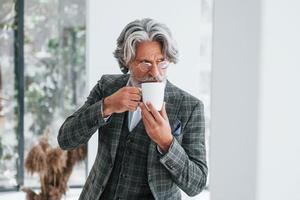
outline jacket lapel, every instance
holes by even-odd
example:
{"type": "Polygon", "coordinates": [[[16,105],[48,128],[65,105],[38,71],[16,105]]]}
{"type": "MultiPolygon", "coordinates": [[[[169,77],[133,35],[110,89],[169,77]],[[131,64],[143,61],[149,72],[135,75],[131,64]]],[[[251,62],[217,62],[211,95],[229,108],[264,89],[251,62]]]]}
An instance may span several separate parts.
{"type": "Polygon", "coordinates": [[[165,91],[165,96],[164,100],[166,103],[166,110],[168,117],[170,125],[174,124],[175,121],[177,116],[180,105],[182,98],[182,96],[175,90],[175,86],[168,81],[167,82],[167,83],[165,91]]]}

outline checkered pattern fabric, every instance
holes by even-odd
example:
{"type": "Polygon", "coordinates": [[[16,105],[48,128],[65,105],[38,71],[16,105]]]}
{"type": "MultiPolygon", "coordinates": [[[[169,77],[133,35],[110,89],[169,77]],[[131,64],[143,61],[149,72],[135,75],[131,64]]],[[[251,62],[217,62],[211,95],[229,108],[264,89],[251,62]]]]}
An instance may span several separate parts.
{"type": "Polygon", "coordinates": [[[109,178],[108,182],[105,187],[104,191],[99,200],[115,199],[146,200],[152,200],[154,199],[148,184],[147,175],[147,160],[148,148],[151,140],[145,131],[142,121],[140,121],[134,129],[130,133],[127,125],[128,121],[126,115],[125,116],[124,121],[118,147],[113,169],[109,178]]]}
{"type": "MultiPolygon", "coordinates": [[[[147,161],[147,166],[141,166],[147,168],[147,176],[148,184],[153,195],[156,200],[172,200],[181,199],[179,187],[191,197],[200,193],[206,185],[207,175],[206,153],[205,146],[205,128],[203,107],[203,103],[199,100],[191,95],[175,86],[168,81],[166,86],[165,93],[166,110],[174,138],[173,142],[166,154],[162,155],[157,151],[157,147],[155,143],[151,141],[148,148],[147,161]]],[[[98,151],[96,159],[79,198],[81,200],[93,200],[99,199],[109,178],[113,168],[119,143],[125,113],[115,113],[105,122],[101,115],[101,100],[106,97],[112,94],[122,87],[126,86],[129,75],[104,75],[92,90],[83,106],[73,114],[67,118],[59,130],[58,139],[59,144],[62,149],[72,149],[88,142],[90,138],[97,130],[99,131],[98,146],[98,151]]],[[[135,177],[134,169],[129,176],[135,177]]]]}

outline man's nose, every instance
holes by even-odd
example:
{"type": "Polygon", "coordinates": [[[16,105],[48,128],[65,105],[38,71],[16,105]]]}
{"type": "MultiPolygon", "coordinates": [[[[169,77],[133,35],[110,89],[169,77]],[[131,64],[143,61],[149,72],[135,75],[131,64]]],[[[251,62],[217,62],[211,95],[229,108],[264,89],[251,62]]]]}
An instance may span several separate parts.
{"type": "Polygon", "coordinates": [[[155,62],[154,66],[153,64],[150,70],[150,72],[149,72],[152,77],[158,77],[156,76],[160,75],[158,67],[158,66],[155,62]]]}

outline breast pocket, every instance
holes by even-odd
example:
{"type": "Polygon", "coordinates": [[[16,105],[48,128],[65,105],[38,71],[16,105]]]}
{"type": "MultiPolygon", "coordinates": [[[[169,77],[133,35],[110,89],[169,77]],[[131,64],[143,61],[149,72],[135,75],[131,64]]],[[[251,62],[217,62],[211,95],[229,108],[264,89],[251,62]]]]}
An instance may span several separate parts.
{"type": "Polygon", "coordinates": [[[172,127],[172,134],[173,136],[177,136],[181,135],[181,121],[178,119],[176,119],[175,122],[172,127]]]}

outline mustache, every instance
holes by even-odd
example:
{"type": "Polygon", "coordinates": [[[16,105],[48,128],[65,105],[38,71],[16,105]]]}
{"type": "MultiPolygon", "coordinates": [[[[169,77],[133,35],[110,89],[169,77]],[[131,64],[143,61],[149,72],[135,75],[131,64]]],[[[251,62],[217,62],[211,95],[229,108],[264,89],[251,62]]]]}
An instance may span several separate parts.
{"type": "Polygon", "coordinates": [[[167,77],[165,76],[158,75],[154,77],[152,76],[146,75],[148,76],[146,76],[142,78],[133,77],[134,79],[141,83],[148,82],[161,82],[165,81],[167,77]]]}

